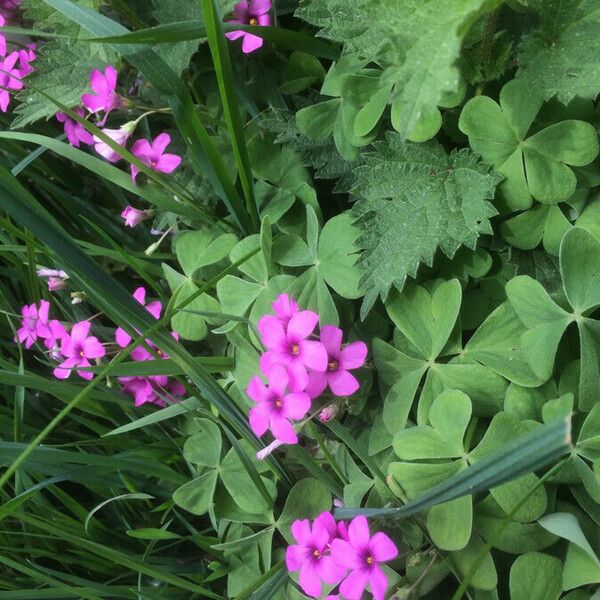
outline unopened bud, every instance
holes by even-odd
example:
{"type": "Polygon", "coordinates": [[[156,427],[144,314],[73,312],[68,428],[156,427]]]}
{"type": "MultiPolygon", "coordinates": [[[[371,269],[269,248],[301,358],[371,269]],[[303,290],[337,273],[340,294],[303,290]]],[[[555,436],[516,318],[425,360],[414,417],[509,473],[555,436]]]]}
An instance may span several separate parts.
{"type": "Polygon", "coordinates": [[[258,460],[263,460],[275,450],[279,447],[285,443],[278,440],[274,440],[266,447],[255,455],[258,460]]]}
{"type": "Polygon", "coordinates": [[[319,414],[319,420],[325,423],[329,421],[334,418],[338,413],[338,406],[334,403],[323,408],[319,414]]]}
{"type": "Polygon", "coordinates": [[[78,291],[76,292],[72,292],[71,295],[71,302],[74,306],[75,305],[82,303],[86,296],[84,291],[78,291]]]}

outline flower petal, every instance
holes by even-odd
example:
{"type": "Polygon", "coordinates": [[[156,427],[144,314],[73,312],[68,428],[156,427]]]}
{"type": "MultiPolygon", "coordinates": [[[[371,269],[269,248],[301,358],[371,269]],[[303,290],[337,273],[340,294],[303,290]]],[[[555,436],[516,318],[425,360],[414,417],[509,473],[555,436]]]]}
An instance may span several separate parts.
{"type": "Polygon", "coordinates": [[[131,341],[131,336],[120,327],[115,330],[115,341],[121,348],[125,348],[131,341]]]}
{"type": "Polygon", "coordinates": [[[369,543],[370,537],[369,527],[367,519],[363,515],[359,515],[351,521],[348,530],[349,536],[349,540],[353,547],[357,549],[363,549],[367,547],[369,543]]]}
{"type": "Polygon", "coordinates": [[[250,381],[246,389],[247,394],[254,402],[259,403],[264,402],[268,394],[267,388],[263,382],[258,376],[254,376],[250,381]]]}
{"type": "Polygon", "coordinates": [[[328,377],[327,372],[310,371],[308,375],[308,384],[304,390],[312,400],[320,396],[326,388],[328,381],[328,377]]]}
{"type": "Polygon", "coordinates": [[[319,315],[312,311],[305,310],[295,313],[290,320],[287,329],[287,334],[289,339],[300,340],[308,337],[313,331],[319,320],[319,315]]]}
{"type": "Polygon", "coordinates": [[[365,569],[356,569],[351,572],[342,582],[340,586],[340,591],[343,597],[348,600],[360,600],[361,597],[366,587],[369,577],[369,571],[365,569]]]}
{"type": "Polygon", "coordinates": [[[304,365],[299,361],[295,361],[288,364],[289,385],[288,385],[289,389],[296,393],[304,390],[308,383],[308,374],[304,365]]]}
{"type": "Polygon", "coordinates": [[[182,160],[180,156],[173,154],[166,153],[161,156],[158,160],[156,164],[156,170],[160,172],[168,174],[174,171],[180,164],[182,160]]]}
{"type": "Polygon", "coordinates": [[[259,438],[266,432],[269,427],[270,417],[270,412],[268,408],[265,404],[260,404],[251,408],[249,412],[249,422],[252,430],[259,438]]]}
{"type": "Polygon", "coordinates": [[[258,15],[257,19],[259,27],[260,26],[270,26],[271,24],[271,15],[269,14],[261,14],[263,15],[258,15]]]}
{"type": "Polygon", "coordinates": [[[264,315],[258,322],[257,326],[261,336],[261,340],[265,347],[269,349],[279,348],[286,343],[286,338],[283,325],[274,315],[264,315]]]}
{"type": "Polygon", "coordinates": [[[87,338],[91,324],[89,321],[81,321],[73,325],[70,335],[72,342],[83,342],[84,339],[87,338]]]}
{"type": "Polygon", "coordinates": [[[321,581],[315,566],[314,561],[310,560],[306,560],[300,568],[299,583],[304,593],[312,597],[316,598],[320,597],[322,586],[321,581]]]}
{"type": "Polygon", "coordinates": [[[346,346],[341,352],[339,361],[341,369],[355,369],[361,367],[365,362],[368,351],[367,345],[361,341],[357,341],[346,346]]]}
{"type": "Polygon", "coordinates": [[[155,319],[159,319],[161,314],[162,308],[162,303],[159,301],[153,301],[146,305],[146,309],[155,319]]]}
{"type": "Polygon", "coordinates": [[[286,555],[285,557],[287,570],[290,572],[297,571],[302,565],[309,555],[309,552],[306,546],[296,544],[292,544],[286,548],[286,555]]]}
{"type": "Polygon", "coordinates": [[[146,291],[146,290],[142,285],[135,290],[133,294],[133,298],[139,303],[142,305],[145,305],[146,291]]]}
{"type": "Polygon", "coordinates": [[[334,561],[331,556],[324,556],[317,562],[317,571],[321,579],[328,585],[336,585],[344,578],[347,572],[346,568],[341,566],[334,561]]]}
{"type": "Polygon", "coordinates": [[[171,138],[169,134],[165,132],[163,132],[154,139],[152,143],[152,151],[158,156],[162,155],[167,146],[171,143],[171,138]]]}
{"type": "Polygon", "coordinates": [[[376,562],[385,562],[394,559],[398,554],[397,548],[391,539],[383,532],[377,532],[372,537],[369,544],[369,548],[372,555],[376,562]]]}
{"type": "Polygon", "coordinates": [[[388,581],[386,576],[379,566],[373,566],[369,572],[369,581],[370,587],[374,600],[384,600],[386,591],[388,586],[388,581]]]}
{"type": "Polygon", "coordinates": [[[305,546],[309,544],[311,539],[311,531],[310,524],[308,519],[298,519],[292,522],[291,528],[291,532],[295,540],[300,544],[305,546]]]}
{"type": "Polygon", "coordinates": [[[264,42],[262,38],[250,33],[246,33],[243,40],[242,45],[242,51],[247,54],[255,51],[261,47],[264,42]]]}
{"type": "Polygon", "coordinates": [[[307,413],[311,405],[311,400],[307,393],[290,393],[283,397],[282,416],[288,419],[298,420],[303,418],[307,413]]]}
{"type": "Polygon", "coordinates": [[[287,444],[294,444],[298,443],[298,437],[293,427],[289,421],[276,413],[271,413],[270,420],[270,429],[276,439],[287,444]]]}
{"type": "Polygon", "coordinates": [[[351,543],[345,540],[338,538],[332,540],[331,545],[331,554],[335,562],[341,566],[350,569],[358,569],[363,568],[364,564],[357,550],[353,547],[351,543]]]}
{"type": "Polygon", "coordinates": [[[320,527],[324,528],[327,532],[328,538],[328,542],[337,537],[337,527],[335,519],[331,513],[332,512],[325,511],[318,515],[319,516],[315,519],[313,527],[318,523],[320,527]]]}
{"type": "Polygon", "coordinates": [[[271,10],[272,6],[271,0],[252,0],[250,5],[250,9],[253,15],[258,16],[263,14],[271,10]]]}
{"type": "Polygon", "coordinates": [[[300,347],[300,354],[302,361],[307,367],[319,372],[323,372],[327,369],[328,359],[327,353],[324,347],[320,342],[311,340],[303,340],[299,343],[300,347]]]}
{"type": "MultiPolygon", "coordinates": [[[[234,30],[236,31],[232,31],[225,33],[225,35],[228,39],[233,41],[245,35],[246,33],[245,31],[241,30],[234,30]]],[[[237,20],[233,21],[228,21],[231,22],[241,23],[241,21],[237,20]]]]}
{"type": "Polygon", "coordinates": [[[105,353],[105,348],[99,341],[96,337],[92,336],[84,340],[82,345],[83,349],[84,356],[88,359],[92,358],[92,359],[104,357],[105,353]]]}
{"type": "Polygon", "coordinates": [[[324,346],[329,356],[330,357],[336,359],[340,356],[343,333],[341,329],[331,325],[323,325],[320,330],[320,341],[324,346]]]}
{"type": "Polygon", "coordinates": [[[286,368],[281,365],[277,364],[272,366],[268,373],[267,377],[270,390],[274,392],[278,395],[284,395],[287,386],[289,382],[289,377],[286,368]]]}
{"type": "Polygon", "coordinates": [[[328,380],[330,388],[334,395],[339,396],[349,396],[355,393],[359,389],[360,385],[357,379],[347,371],[338,369],[337,371],[328,374],[328,380]]]}

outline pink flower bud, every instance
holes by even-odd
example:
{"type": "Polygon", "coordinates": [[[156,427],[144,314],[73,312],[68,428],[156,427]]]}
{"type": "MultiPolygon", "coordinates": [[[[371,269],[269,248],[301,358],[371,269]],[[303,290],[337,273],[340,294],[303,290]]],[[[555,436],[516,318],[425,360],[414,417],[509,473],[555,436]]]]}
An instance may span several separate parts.
{"type": "Polygon", "coordinates": [[[335,404],[331,404],[322,409],[320,413],[319,412],[319,417],[320,421],[324,422],[324,423],[329,421],[334,418],[338,413],[338,406],[335,404]]]}
{"type": "Polygon", "coordinates": [[[274,441],[262,450],[255,455],[258,460],[263,460],[275,450],[279,447],[285,443],[278,440],[274,440],[274,441]]]}
{"type": "Polygon", "coordinates": [[[125,220],[125,225],[129,227],[134,227],[141,222],[147,220],[152,216],[152,212],[147,210],[139,210],[134,208],[128,205],[123,211],[120,216],[125,220]]]}
{"type": "Polygon", "coordinates": [[[48,288],[50,292],[54,292],[66,288],[66,283],[64,279],[57,277],[52,276],[48,278],[48,288]]]}

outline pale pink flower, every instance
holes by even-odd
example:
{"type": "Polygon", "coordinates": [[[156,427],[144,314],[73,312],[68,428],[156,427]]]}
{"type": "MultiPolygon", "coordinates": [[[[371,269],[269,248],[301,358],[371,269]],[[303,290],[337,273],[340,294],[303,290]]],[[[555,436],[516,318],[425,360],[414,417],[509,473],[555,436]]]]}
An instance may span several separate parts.
{"type": "Polygon", "coordinates": [[[138,224],[152,217],[152,211],[148,210],[138,210],[131,206],[127,206],[120,215],[124,220],[126,226],[133,228],[138,224]]]}
{"type": "Polygon", "coordinates": [[[95,359],[102,358],[105,354],[105,348],[95,336],[88,336],[91,325],[89,321],[81,321],[73,325],[70,333],[65,333],[61,341],[60,352],[65,359],[59,366],[54,369],[54,374],[57,379],[65,379],[69,377],[73,369],[77,369],[77,374],[84,379],[91,380],[93,377],[93,373],[79,369],[91,366],[90,359],[95,359]]]}
{"type": "MultiPolygon", "coordinates": [[[[133,294],[134,299],[143,306],[145,306],[146,310],[156,319],[159,319],[162,311],[162,305],[160,301],[153,301],[147,304],[145,300],[146,296],[146,289],[142,286],[136,289],[133,294]]],[[[132,338],[126,331],[119,327],[115,331],[115,339],[118,345],[122,348],[126,347],[130,343],[132,338]]],[[[145,350],[141,346],[135,349],[145,350]]],[[[135,360],[145,360],[141,358],[135,360]]]]}
{"type": "Polygon", "coordinates": [[[50,350],[50,356],[55,360],[59,360],[61,356],[60,349],[63,339],[67,335],[67,331],[60,321],[54,319],[48,323],[48,334],[44,340],[44,346],[50,350]]]}
{"type": "Polygon", "coordinates": [[[312,333],[318,322],[319,316],[311,311],[305,310],[294,313],[286,327],[277,317],[270,315],[265,315],[258,321],[258,329],[261,335],[262,342],[267,350],[261,357],[260,362],[262,373],[268,373],[274,364],[284,365],[288,370],[290,377],[290,388],[294,391],[303,391],[308,383],[308,368],[320,372],[327,370],[327,353],[324,347],[320,342],[307,339],[312,333]]]}
{"type": "Polygon", "coordinates": [[[22,89],[24,84],[21,80],[21,71],[14,67],[19,58],[19,52],[14,51],[0,62],[0,88],[6,88],[4,89],[0,89],[0,109],[3,113],[7,111],[10,101],[10,94],[9,90],[18,90],[22,89]]]}
{"type": "MultiPolygon", "coordinates": [[[[56,119],[64,125],[64,131],[70,144],[75,147],[80,147],[80,143],[89,144],[93,143],[93,135],[86,130],[84,126],[73,119],[63,112],[56,112],[56,119]]],[[[84,117],[85,114],[82,108],[74,108],[73,110],[79,117],[84,117]]]]}
{"type": "MultiPolygon", "coordinates": [[[[124,148],[135,127],[130,122],[117,129],[112,129],[106,128],[102,129],[103,133],[105,134],[120,146],[124,148]]],[[[117,162],[121,159],[121,155],[98,137],[94,135],[93,137],[94,147],[97,153],[113,164],[117,162]]]]}
{"type": "Polygon", "coordinates": [[[329,585],[334,585],[340,582],[346,574],[346,569],[333,559],[330,549],[330,545],[334,540],[337,534],[336,522],[330,512],[323,512],[314,520],[312,527],[307,519],[293,521],[291,531],[296,543],[289,546],[286,551],[286,565],[289,572],[299,571],[299,583],[304,593],[315,598],[320,597],[322,592],[322,581],[329,585]]]}
{"type": "MultiPolygon", "coordinates": [[[[243,0],[235,5],[232,15],[234,18],[226,22],[233,24],[260,26],[267,26],[271,25],[271,17],[269,13],[272,6],[271,0],[243,0]]],[[[225,33],[226,37],[231,40],[235,40],[243,37],[242,46],[243,53],[250,53],[255,51],[263,45],[263,39],[255,34],[241,30],[236,30],[225,33]]]]}
{"type": "Polygon", "coordinates": [[[59,277],[49,277],[47,281],[48,289],[51,292],[55,292],[59,290],[65,289],[67,284],[65,280],[59,277]]]}
{"type": "Polygon", "coordinates": [[[309,381],[305,391],[313,398],[319,397],[328,385],[335,396],[349,396],[356,392],[360,386],[359,381],[348,371],[361,367],[365,362],[368,350],[366,344],[361,341],[353,342],[342,349],[342,330],[331,325],[324,325],[320,332],[320,340],[327,352],[327,369],[322,372],[313,371],[309,373],[309,381]]]}
{"type": "Polygon", "coordinates": [[[300,311],[297,302],[292,298],[286,294],[280,294],[272,304],[272,307],[278,319],[286,326],[293,315],[300,311]]]}
{"type": "Polygon", "coordinates": [[[46,338],[50,333],[48,326],[48,322],[50,303],[45,300],[41,300],[39,308],[35,303],[22,306],[21,311],[22,318],[21,327],[17,330],[17,334],[15,340],[25,345],[25,349],[29,349],[39,338],[46,338]]]}
{"type": "MultiPolygon", "coordinates": [[[[167,146],[171,143],[171,139],[168,134],[163,132],[156,137],[152,142],[146,139],[140,139],[135,141],[130,150],[140,161],[148,166],[156,172],[169,173],[173,172],[180,164],[182,159],[177,155],[164,152],[167,146]]],[[[135,184],[139,170],[132,164],[130,166],[132,179],[135,184]]]]}
{"type": "Polygon", "coordinates": [[[283,441],[275,440],[272,442],[256,454],[257,460],[264,460],[268,456],[276,449],[283,445],[283,441]]]}
{"type": "Polygon", "coordinates": [[[367,519],[363,516],[358,516],[352,520],[348,528],[348,540],[338,538],[331,541],[331,555],[338,566],[351,570],[339,587],[341,595],[348,600],[359,600],[368,584],[375,600],[383,600],[388,586],[388,580],[379,564],[395,559],[398,553],[396,546],[386,534],[377,531],[371,538],[367,519]]]}
{"type": "Polygon", "coordinates": [[[254,433],[260,438],[269,428],[277,440],[289,444],[294,444],[298,442],[298,437],[289,419],[297,420],[304,418],[310,407],[310,399],[307,394],[300,392],[285,393],[289,382],[288,374],[285,368],[280,365],[274,365],[267,374],[268,388],[257,375],[250,380],[247,390],[249,396],[256,404],[250,409],[249,416],[250,425],[254,433]]]}
{"type": "MultiPolygon", "coordinates": [[[[336,404],[332,404],[325,407],[320,411],[319,416],[319,420],[325,423],[329,421],[334,418],[338,413],[338,407],[336,404]]],[[[310,379],[310,374],[309,377],[310,379]]]]}
{"type": "Polygon", "coordinates": [[[120,108],[124,105],[122,97],[116,91],[118,71],[112,65],[108,65],[105,69],[103,73],[95,68],[90,75],[90,86],[94,92],[94,94],[87,93],[82,95],[82,101],[84,105],[90,112],[95,113],[105,111],[105,115],[97,125],[103,126],[109,114],[112,110],[120,108]]]}

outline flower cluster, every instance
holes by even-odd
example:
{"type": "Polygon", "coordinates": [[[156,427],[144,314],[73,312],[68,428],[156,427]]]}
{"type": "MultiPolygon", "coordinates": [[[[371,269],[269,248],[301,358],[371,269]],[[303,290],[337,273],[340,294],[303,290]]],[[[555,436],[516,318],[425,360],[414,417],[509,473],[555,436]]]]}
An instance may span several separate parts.
{"type": "MultiPolygon", "coordinates": [[[[335,397],[348,397],[361,387],[358,381],[349,371],[363,366],[367,355],[367,345],[358,341],[342,347],[343,330],[331,325],[323,325],[320,330],[320,339],[312,339],[314,331],[319,321],[319,315],[313,311],[301,310],[296,301],[283,293],[272,304],[274,315],[265,315],[258,321],[258,330],[265,350],[260,359],[260,368],[267,381],[266,385],[259,375],[252,378],[247,388],[248,395],[255,403],[248,414],[252,430],[259,438],[269,429],[278,442],[286,444],[298,443],[298,436],[292,422],[304,419],[311,409],[312,402],[322,395],[328,387],[335,397]]],[[[337,405],[331,405],[321,410],[321,417],[325,422],[337,414],[337,405]]]]}
{"type": "MultiPolygon", "coordinates": [[[[269,13],[272,7],[272,0],[243,0],[235,5],[232,16],[228,23],[235,24],[257,26],[271,26],[271,17],[269,13]]],[[[263,44],[263,39],[255,34],[241,30],[235,30],[225,34],[228,39],[232,40],[242,39],[242,51],[247,54],[258,50],[263,44]]]]}
{"type": "MultiPolygon", "coordinates": [[[[49,319],[50,303],[42,299],[39,304],[24,305],[21,310],[21,325],[14,339],[29,349],[41,339],[51,358],[59,363],[53,371],[56,378],[67,379],[74,370],[82,379],[90,380],[94,374],[84,368],[92,366],[92,360],[97,364],[106,354],[105,344],[99,341],[97,337],[90,335],[91,320],[83,320],[71,325],[49,319]]],[[[134,398],[135,406],[150,403],[166,407],[166,399],[174,403],[185,394],[185,387],[177,381],[165,375],[143,376],[123,376],[118,378],[124,393],[134,398]]],[[[146,289],[140,286],[134,293],[134,297],[155,319],[159,319],[162,311],[162,304],[158,301],[146,303],[146,289]]],[[[126,348],[131,342],[131,336],[118,327],[114,333],[115,350],[126,348]]],[[[130,356],[135,361],[147,361],[154,359],[154,354],[144,347],[138,346],[131,351],[130,356]]],[[[147,345],[161,358],[169,357],[160,352],[150,340],[145,340],[147,345]]],[[[173,336],[178,337],[173,331],[173,336]]]]}
{"type": "MultiPolygon", "coordinates": [[[[20,91],[24,86],[22,79],[35,70],[31,64],[36,59],[36,45],[32,43],[22,43],[24,40],[13,40],[0,33],[0,111],[7,112],[11,98],[11,92],[20,91]]],[[[20,25],[19,6],[23,0],[0,0],[0,27],[11,25],[20,25]]]]}
{"type": "Polygon", "coordinates": [[[286,565],[289,572],[299,571],[299,583],[304,593],[315,598],[321,597],[323,585],[332,586],[339,586],[339,595],[329,595],[326,600],[359,600],[368,586],[375,600],[383,600],[388,586],[388,579],[379,565],[395,558],[398,553],[396,546],[390,538],[382,532],[378,532],[371,536],[367,519],[362,515],[353,519],[348,526],[343,522],[336,523],[331,512],[323,512],[311,524],[307,519],[292,522],[291,531],[296,543],[289,546],[286,551],[286,565]]]}

